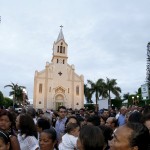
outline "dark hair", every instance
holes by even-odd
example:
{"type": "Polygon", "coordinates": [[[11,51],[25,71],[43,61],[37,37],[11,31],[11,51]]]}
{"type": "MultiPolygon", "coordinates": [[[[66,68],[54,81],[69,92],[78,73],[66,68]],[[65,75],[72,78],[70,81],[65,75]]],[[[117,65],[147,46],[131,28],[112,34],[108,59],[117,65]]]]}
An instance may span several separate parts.
{"type": "Polygon", "coordinates": [[[0,131],[0,139],[2,139],[5,144],[8,144],[10,141],[9,135],[5,132],[1,130],[0,131]]]}
{"type": "Polygon", "coordinates": [[[102,131],[104,138],[105,142],[108,143],[108,140],[112,140],[113,129],[108,126],[104,125],[100,125],[99,127],[102,131]]]}
{"type": "Polygon", "coordinates": [[[35,136],[37,139],[37,132],[35,124],[32,117],[30,115],[26,114],[20,114],[19,117],[20,115],[19,123],[19,127],[21,135],[25,134],[27,136],[35,136]]]}
{"type": "Polygon", "coordinates": [[[149,120],[150,120],[150,113],[147,114],[142,117],[142,123],[144,123],[149,120]]]}
{"type": "Polygon", "coordinates": [[[104,149],[108,149],[109,147],[108,141],[111,140],[112,140],[113,136],[112,138],[113,130],[113,129],[108,126],[104,125],[100,125],[99,127],[102,131],[104,137],[105,145],[106,143],[106,148],[104,149]]]}
{"type": "Polygon", "coordinates": [[[99,127],[90,125],[85,125],[87,126],[83,126],[80,131],[79,138],[84,149],[85,150],[103,150],[104,144],[104,139],[101,129],[99,127]]]}
{"type": "Polygon", "coordinates": [[[50,122],[47,120],[43,118],[41,118],[37,120],[37,126],[41,128],[43,129],[41,130],[49,129],[50,127],[50,122]]]}
{"type": "Polygon", "coordinates": [[[13,129],[13,128],[15,125],[15,121],[13,115],[11,114],[12,113],[4,109],[3,109],[1,110],[0,111],[0,117],[5,116],[7,116],[8,117],[10,122],[11,122],[11,124],[10,128],[8,132],[10,132],[7,134],[11,135],[15,135],[13,129]]]}
{"type": "Polygon", "coordinates": [[[130,139],[130,143],[131,147],[138,146],[138,150],[147,150],[149,142],[149,132],[147,128],[147,126],[146,128],[143,124],[139,123],[134,123],[128,122],[125,126],[131,129],[132,131],[130,139]]]}
{"type": "Polygon", "coordinates": [[[26,113],[30,115],[31,115],[32,118],[35,118],[36,114],[36,110],[32,107],[28,107],[30,108],[27,108],[26,113]]]}
{"type": "Polygon", "coordinates": [[[93,116],[89,116],[87,119],[87,122],[89,122],[93,124],[95,126],[99,126],[100,124],[100,117],[97,115],[91,115],[93,116]]]}
{"type": "Polygon", "coordinates": [[[69,133],[75,129],[75,128],[79,127],[79,124],[75,123],[69,123],[66,128],[66,132],[69,133]]]}
{"type": "MultiPolygon", "coordinates": [[[[102,118],[105,123],[106,123],[107,118],[101,115],[100,116],[100,120],[102,118]]],[[[100,121],[100,123],[101,123],[101,122],[100,121]]]]}
{"type": "Polygon", "coordinates": [[[60,110],[61,109],[65,109],[66,111],[66,107],[64,106],[59,106],[58,109],[59,112],[60,110]]]}
{"type": "Polygon", "coordinates": [[[77,124],[79,124],[79,121],[77,117],[75,116],[69,116],[66,121],[65,123],[65,127],[71,118],[72,120],[72,118],[76,120],[77,124]]]}
{"type": "Polygon", "coordinates": [[[136,111],[132,113],[131,113],[128,119],[129,122],[136,122],[134,123],[138,122],[136,123],[141,123],[142,119],[142,114],[140,112],[136,111]]]}
{"type": "Polygon", "coordinates": [[[5,116],[3,115],[8,116],[9,119],[12,124],[13,120],[14,122],[12,114],[8,111],[4,109],[0,110],[0,117],[5,116]]]}
{"type": "Polygon", "coordinates": [[[42,132],[47,133],[48,134],[50,139],[52,139],[53,143],[55,140],[56,142],[57,136],[56,132],[54,128],[50,128],[50,129],[43,130],[42,132]]]}

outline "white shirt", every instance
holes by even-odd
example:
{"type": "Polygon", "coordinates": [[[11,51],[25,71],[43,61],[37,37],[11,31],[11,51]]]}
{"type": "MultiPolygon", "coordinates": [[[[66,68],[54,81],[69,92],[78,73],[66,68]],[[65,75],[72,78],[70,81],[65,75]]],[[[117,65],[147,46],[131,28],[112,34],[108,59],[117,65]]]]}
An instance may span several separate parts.
{"type": "Polygon", "coordinates": [[[22,135],[18,134],[18,140],[20,145],[20,149],[23,150],[34,150],[38,148],[39,148],[38,140],[33,136],[29,136],[25,137],[25,135],[22,135]]]}
{"type": "Polygon", "coordinates": [[[62,141],[59,145],[59,150],[74,150],[75,147],[76,149],[77,137],[74,136],[67,133],[66,134],[62,136],[62,141]]]}

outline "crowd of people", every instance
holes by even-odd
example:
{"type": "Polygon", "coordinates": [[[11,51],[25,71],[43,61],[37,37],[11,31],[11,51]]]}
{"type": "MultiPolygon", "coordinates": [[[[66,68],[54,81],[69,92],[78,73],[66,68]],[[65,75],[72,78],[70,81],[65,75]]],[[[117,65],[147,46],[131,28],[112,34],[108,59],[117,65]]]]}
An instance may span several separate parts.
{"type": "Polygon", "coordinates": [[[45,112],[41,110],[35,110],[33,107],[23,108],[21,112],[17,113],[11,108],[7,109],[1,108],[0,111],[0,150],[150,150],[150,106],[146,106],[142,107],[134,106],[127,107],[123,106],[118,110],[114,108],[107,109],[103,109],[98,112],[82,108],[80,110],[76,110],[68,109],[64,106],[60,106],[57,111],[51,110],[46,110],[45,112]]]}

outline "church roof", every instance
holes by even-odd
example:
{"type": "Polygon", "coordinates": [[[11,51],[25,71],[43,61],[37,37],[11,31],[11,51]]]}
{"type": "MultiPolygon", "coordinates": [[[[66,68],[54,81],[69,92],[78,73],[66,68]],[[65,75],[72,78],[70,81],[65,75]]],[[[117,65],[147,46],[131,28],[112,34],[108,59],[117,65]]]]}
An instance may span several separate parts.
{"type": "Polygon", "coordinates": [[[60,32],[59,34],[56,42],[61,41],[59,40],[64,40],[65,42],[64,36],[62,30],[62,29],[61,27],[60,32]]]}

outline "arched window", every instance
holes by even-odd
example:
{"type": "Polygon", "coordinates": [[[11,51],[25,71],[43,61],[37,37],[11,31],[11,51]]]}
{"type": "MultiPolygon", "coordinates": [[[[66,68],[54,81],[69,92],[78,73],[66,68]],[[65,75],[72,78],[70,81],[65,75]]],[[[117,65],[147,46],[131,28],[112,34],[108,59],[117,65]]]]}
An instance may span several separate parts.
{"type": "Polygon", "coordinates": [[[79,86],[76,86],[76,95],[79,95],[79,86]]]}
{"type": "Polygon", "coordinates": [[[57,58],[57,62],[58,64],[58,60],[57,58]]]}
{"type": "Polygon", "coordinates": [[[57,52],[59,52],[59,45],[57,48],[57,52]]]}
{"type": "Polygon", "coordinates": [[[63,53],[65,53],[65,47],[63,47],[63,53]]]}
{"type": "Polygon", "coordinates": [[[63,63],[64,65],[65,61],[63,58],[63,63]]]}
{"type": "Polygon", "coordinates": [[[42,93],[42,84],[40,82],[39,87],[39,93],[42,93]]]}
{"type": "Polygon", "coordinates": [[[62,46],[60,46],[60,53],[62,53],[62,46]]]}
{"type": "Polygon", "coordinates": [[[68,89],[68,94],[69,92],[69,87],[68,89]]]}

